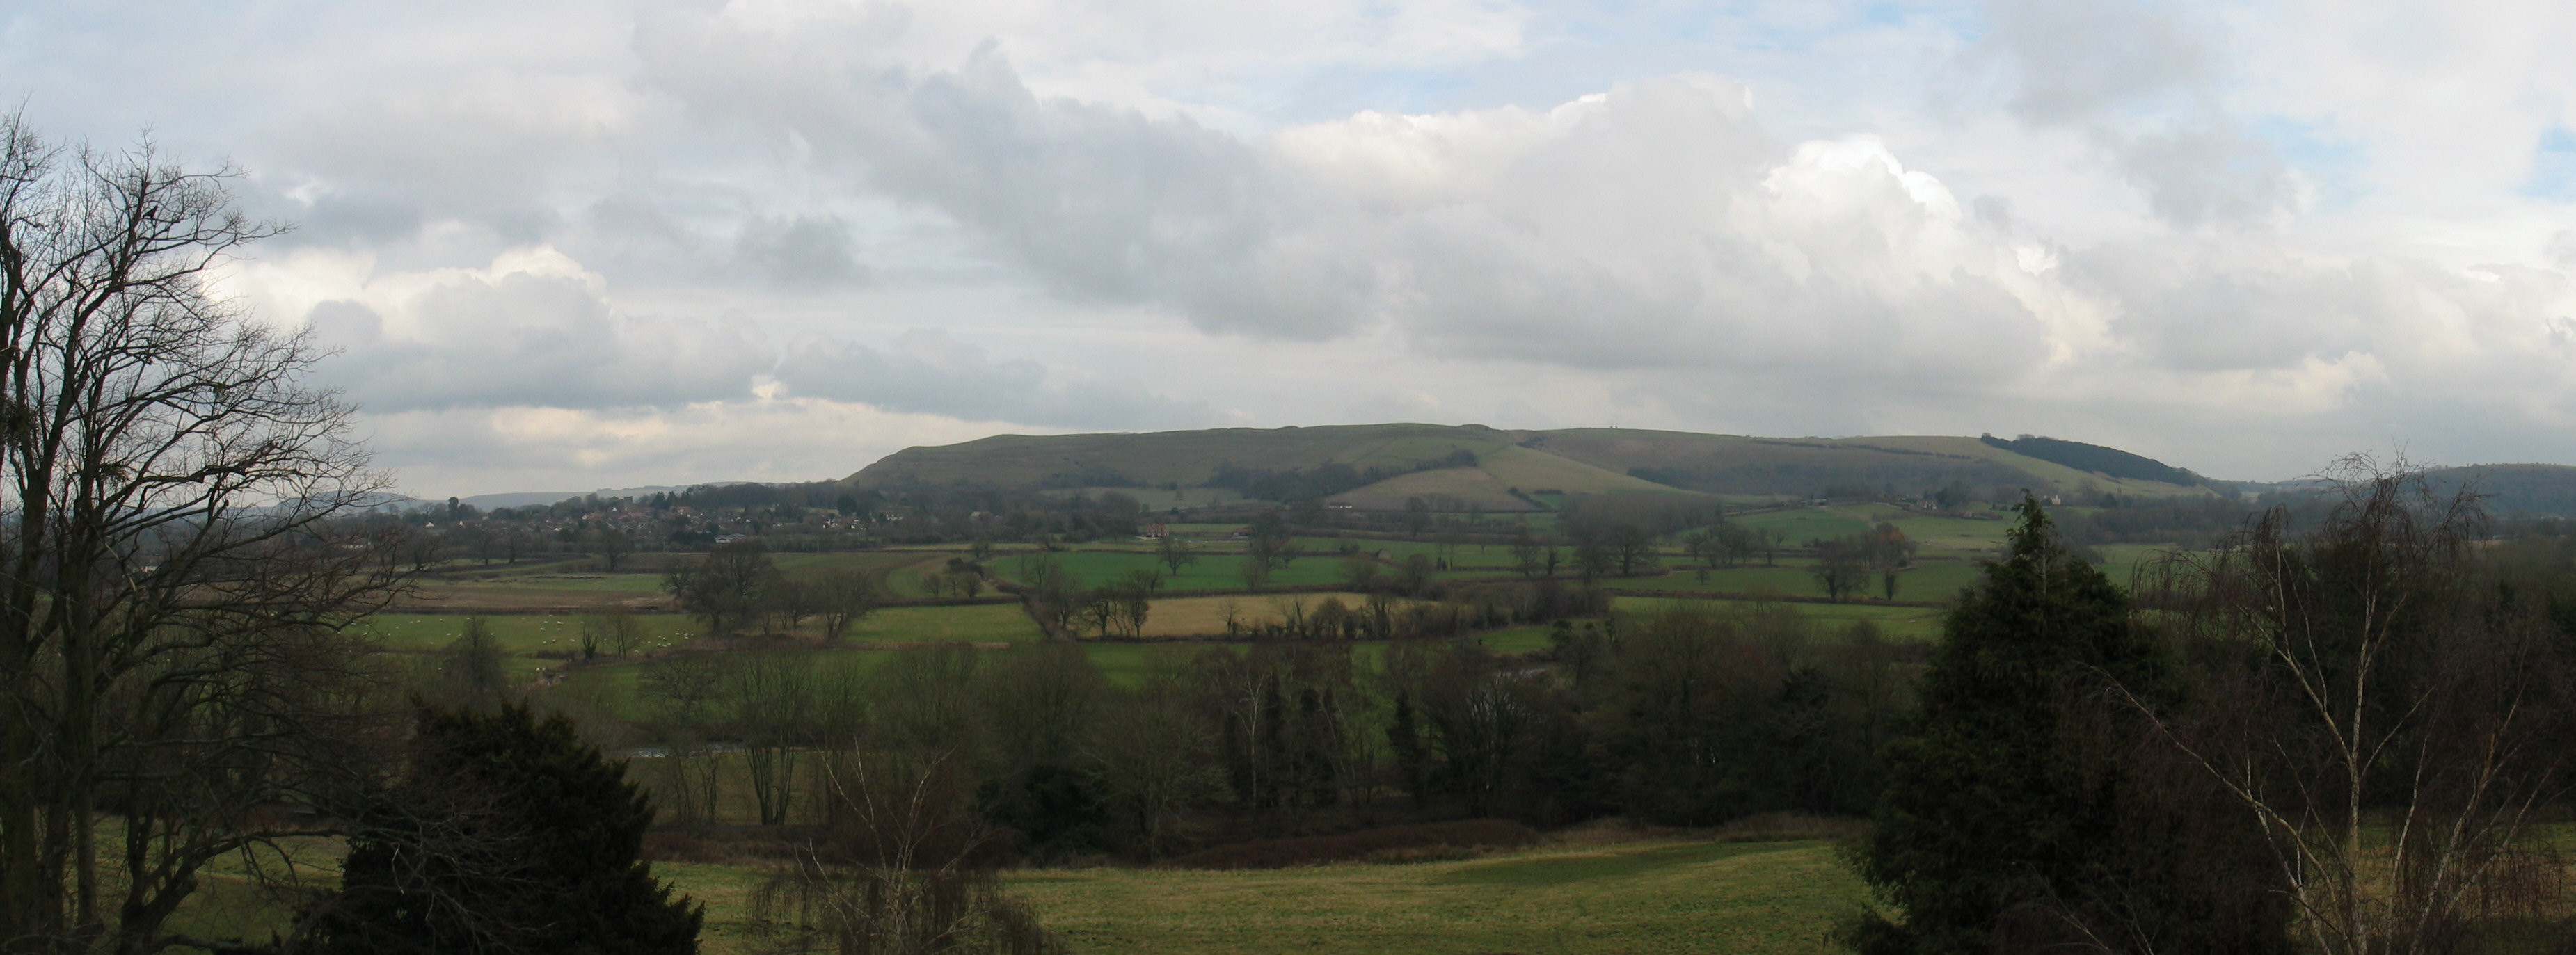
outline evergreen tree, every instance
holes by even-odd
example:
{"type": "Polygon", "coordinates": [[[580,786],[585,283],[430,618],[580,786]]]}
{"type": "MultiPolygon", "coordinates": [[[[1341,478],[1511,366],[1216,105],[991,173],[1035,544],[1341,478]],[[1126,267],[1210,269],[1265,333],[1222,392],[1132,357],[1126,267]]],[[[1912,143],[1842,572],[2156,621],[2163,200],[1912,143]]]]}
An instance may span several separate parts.
{"type": "Polygon", "coordinates": [[[2152,694],[2171,679],[2151,640],[2130,622],[2128,599],[2103,574],[2070,555],[2037,502],[2026,496],[2004,560],[1989,565],[1944,621],[1944,639],[1922,681],[1918,732],[1889,748],[1890,783],[1881,796],[1874,832],[1856,854],[1862,874],[1903,914],[1903,922],[1861,925],[1853,939],[1864,952],[1933,955],[1996,952],[1998,920],[2016,905],[2077,909],[2123,869],[2124,795],[2119,772],[2076,741],[2078,717],[2069,710],[2105,679],[2152,694]]]}
{"type": "Polygon", "coordinates": [[[658,882],[637,852],[654,810],[639,786],[624,779],[625,767],[578,740],[571,722],[559,715],[539,721],[523,706],[505,705],[495,712],[422,710],[407,775],[366,813],[362,831],[351,838],[340,892],[306,915],[306,950],[330,953],[578,953],[582,955],[695,953],[703,911],[658,882]]]}

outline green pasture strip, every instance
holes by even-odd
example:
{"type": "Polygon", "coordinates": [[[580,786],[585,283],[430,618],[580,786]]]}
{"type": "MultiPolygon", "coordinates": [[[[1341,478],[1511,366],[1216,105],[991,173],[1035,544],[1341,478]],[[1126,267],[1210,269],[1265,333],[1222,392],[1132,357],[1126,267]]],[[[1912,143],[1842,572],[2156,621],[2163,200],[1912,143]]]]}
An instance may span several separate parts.
{"type": "Polygon", "coordinates": [[[1036,625],[1017,604],[978,604],[958,606],[890,607],[877,610],[852,627],[844,639],[850,642],[918,643],[943,642],[1034,642],[1042,637],[1036,625]]]}
{"type": "Polygon", "coordinates": [[[1823,842],[1718,845],[1662,841],[1608,846],[1544,848],[1467,861],[1395,865],[1351,864],[1272,870],[1207,872],[1154,869],[1027,870],[1007,873],[1004,882],[1077,952],[1241,952],[1470,953],[1506,951],[1564,953],[1758,952],[1828,952],[1831,927],[1867,904],[1867,892],[1823,842]]]}
{"type": "Polygon", "coordinates": [[[1476,639],[1487,648],[1498,653],[1510,654],[1525,653],[1550,649],[1549,636],[1553,629],[1552,625],[1533,625],[1494,631],[1480,635],[1476,639]]]}
{"type": "MultiPolygon", "coordinates": [[[[1244,589],[1245,582],[1240,572],[1248,558],[1237,555],[1202,554],[1175,575],[1152,554],[1088,550],[1054,554],[1054,560],[1072,576],[1079,586],[1092,587],[1122,579],[1135,570],[1153,570],[1167,575],[1162,585],[1165,592],[1244,589]]],[[[1342,563],[1339,557],[1311,555],[1298,558],[1285,568],[1274,568],[1268,582],[1279,587],[1335,583],[1342,580],[1342,563]]],[[[998,559],[990,565],[1001,575],[1015,579],[1019,571],[1018,558],[998,559]]]]}
{"type": "MultiPolygon", "coordinates": [[[[1463,543],[1445,547],[1452,569],[1479,568],[1489,572],[1515,567],[1515,558],[1509,545],[1463,543]]],[[[1404,541],[1356,540],[1364,552],[1374,554],[1384,552],[1390,560],[1402,562],[1417,554],[1436,559],[1442,557],[1444,545],[1434,541],[1404,541]]]]}
{"type": "Polygon", "coordinates": [[[1921,549],[1917,553],[1922,556],[1955,555],[1993,556],[2004,544],[2004,535],[2014,523],[2008,519],[1986,520],[1917,513],[1907,513],[1889,520],[1921,549]]]}
{"type": "Polygon", "coordinates": [[[1731,518],[1735,523],[1750,528],[1776,531],[1788,546],[1803,546],[1810,540],[1850,537],[1868,531],[1876,515],[1864,511],[1856,515],[1854,508],[1822,508],[1801,506],[1781,510],[1742,515],[1731,518]]]}
{"type": "MultiPolygon", "coordinates": [[[[495,614],[481,618],[506,654],[525,655],[545,651],[578,652],[581,614],[495,614]]],[[[369,637],[392,650],[436,650],[461,637],[469,614],[379,614],[362,621],[354,632],[369,637]]],[[[644,650],[681,643],[699,631],[694,619],[683,614],[638,614],[635,618],[645,626],[644,650]]]]}
{"type": "MultiPolygon", "coordinates": [[[[1898,606],[1862,603],[1827,604],[1823,603],[1780,604],[1831,632],[1851,622],[1866,620],[1876,624],[1883,634],[1892,638],[1937,639],[1945,611],[1938,608],[1898,606]]],[[[1639,614],[1656,612],[1672,605],[1694,603],[1735,604],[1739,601],[1704,601],[1682,598],[1638,597],[1622,596],[1614,599],[1613,607],[1616,612],[1639,614]]]]}
{"type": "MultiPolygon", "coordinates": [[[[1778,566],[1757,565],[1715,568],[1702,576],[1700,566],[1672,564],[1674,570],[1665,576],[1603,577],[1600,586],[1623,591],[1691,591],[1751,594],[1767,589],[1786,596],[1819,597],[1827,596],[1815,579],[1812,560],[1785,560],[1778,566]]],[[[1921,560],[1898,572],[1899,586],[1895,599],[1905,601],[1941,601],[1949,599],[1983,570],[1972,560],[1921,560]]],[[[1874,600],[1884,594],[1880,576],[1874,572],[1868,575],[1860,594],[1874,600]]]]}
{"type": "Polygon", "coordinates": [[[663,590],[663,576],[658,573],[570,573],[549,572],[481,578],[468,582],[467,586],[519,587],[558,590],[575,590],[620,593],[657,593],[663,590]]]}
{"type": "Polygon", "coordinates": [[[900,598],[918,598],[934,596],[923,583],[920,575],[944,568],[950,558],[959,555],[948,553],[925,553],[913,551],[874,551],[864,552],[820,554],[772,554],[772,563],[787,574],[829,571],[857,570],[881,573],[891,595],[900,598]]]}

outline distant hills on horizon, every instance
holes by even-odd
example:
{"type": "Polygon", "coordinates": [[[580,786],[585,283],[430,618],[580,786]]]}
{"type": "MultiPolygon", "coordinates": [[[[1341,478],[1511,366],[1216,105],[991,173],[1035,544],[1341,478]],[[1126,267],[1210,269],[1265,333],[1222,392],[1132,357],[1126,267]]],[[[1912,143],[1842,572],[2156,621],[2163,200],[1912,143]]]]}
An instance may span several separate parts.
{"type": "Polygon", "coordinates": [[[2044,494],[2102,493],[2153,498],[2234,494],[2238,487],[2119,449],[2051,438],[1913,436],[1778,438],[1613,428],[1527,430],[1411,423],[1037,436],[1000,435],[953,445],[906,448],[843,479],[857,487],[969,484],[1018,489],[1215,488],[1256,499],[1311,498],[1359,509],[1394,509],[1420,498],[1443,510],[1544,510],[1546,496],[1624,493],[1696,493],[1748,499],[1913,495],[1953,487],[1985,495],[1997,488],[2030,488],[2044,494]]]}
{"type": "MultiPolygon", "coordinates": [[[[1239,500],[1322,499],[1328,506],[1394,511],[1418,499],[1439,510],[1528,511],[1551,509],[1562,496],[1632,493],[1708,494],[1739,502],[1929,494],[1948,488],[1987,498],[2018,489],[2082,498],[2166,499],[2241,494],[2300,485],[2215,479],[2122,449],[2051,437],[1884,436],[1787,438],[1619,428],[1508,430],[1477,425],[1387,424],[1043,435],[997,435],[956,444],[905,448],[836,481],[856,489],[967,485],[1052,493],[1118,489],[1170,491],[1173,502],[1200,505],[1239,500]]],[[[2482,464],[2434,469],[2432,477],[2445,490],[2468,480],[2486,492],[2496,514],[2576,515],[2576,467],[2547,464],[2482,464]]],[[[612,497],[682,492],[684,486],[646,486],[583,492],[518,492],[467,496],[460,502],[485,510],[548,504],[589,494],[612,497]]]]}

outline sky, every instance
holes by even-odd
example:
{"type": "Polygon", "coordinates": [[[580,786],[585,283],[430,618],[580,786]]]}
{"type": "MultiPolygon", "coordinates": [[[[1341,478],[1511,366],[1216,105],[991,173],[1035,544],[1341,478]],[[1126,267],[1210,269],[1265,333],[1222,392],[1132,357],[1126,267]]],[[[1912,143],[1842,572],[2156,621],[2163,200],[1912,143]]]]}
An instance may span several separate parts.
{"type": "Polygon", "coordinates": [[[376,463],[417,496],[840,477],[902,447],[1021,433],[1418,421],[1526,428],[1609,426],[1788,436],[2031,433],[2116,446],[2220,478],[2293,479],[2354,451],[2439,464],[2576,460],[2576,5],[2554,2],[1507,2],[1503,0],[879,0],[17,3],[0,10],[0,90],[47,136],[231,167],[241,207],[294,228],[227,264],[216,288],[255,320],[303,330],[330,352],[312,378],[352,401],[376,463]]]}

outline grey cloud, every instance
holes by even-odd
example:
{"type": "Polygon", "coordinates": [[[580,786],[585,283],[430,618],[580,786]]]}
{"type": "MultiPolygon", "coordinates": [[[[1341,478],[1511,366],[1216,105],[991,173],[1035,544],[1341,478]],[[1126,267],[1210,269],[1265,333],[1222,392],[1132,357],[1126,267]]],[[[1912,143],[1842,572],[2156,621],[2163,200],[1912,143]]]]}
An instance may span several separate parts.
{"type": "Polygon", "coordinates": [[[1218,417],[1205,403],[1175,401],[1128,382],[1096,380],[1051,382],[1046,367],[1028,360],[992,361],[981,349],[955,340],[938,330],[915,329],[903,335],[889,351],[817,337],[797,342],[774,375],[796,395],[865,403],[889,410],[1043,426],[1126,430],[1205,426],[1218,417]]]}
{"type": "Polygon", "coordinates": [[[1986,10],[1989,33],[1985,53],[2001,57],[2015,73],[2017,89],[2008,106],[2019,116],[2036,123],[2073,123],[2091,119],[2108,109],[2191,88],[2206,79],[2212,65],[2209,44],[2174,5],[2117,0],[1989,0],[1986,10]]]}
{"type": "Polygon", "coordinates": [[[2208,116],[2161,131],[2136,136],[2114,148],[2124,174],[2147,195],[2151,208],[2161,220],[2186,228],[2211,224],[2244,225],[2260,224],[2293,205],[2297,195],[2288,169],[2269,146],[2218,116],[2208,116]]]}
{"type": "Polygon", "coordinates": [[[758,217],[747,223],[735,242],[735,255],[746,270],[780,286],[794,288],[819,288],[865,281],[870,276],[866,267],[856,259],[848,224],[834,217],[800,215],[789,218],[758,217]]]}
{"type": "Polygon", "coordinates": [[[768,370],[773,356],[756,331],[719,323],[643,318],[616,313],[579,279],[514,272],[489,281],[470,277],[446,281],[409,304],[405,334],[389,333],[390,322],[361,303],[324,302],[307,318],[319,342],[340,352],[316,368],[320,383],[341,387],[366,410],[382,412],[469,407],[544,406],[568,408],[659,407],[747,396],[754,376],[768,370]]]}
{"type": "MultiPolygon", "coordinates": [[[[773,38],[735,35],[719,26],[654,21],[639,31],[638,45],[657,79],[701,111],[736,120],[783,126],[813,148],[822,164],[907,201],[935,207],[964,226],[996,257],[1019,264],[1059,296],[1078,301],[1156,301],[1174,304],[1208,329],[1313,339],[1342,334],[1359,322],[1374,270],[1295,236],[1301,215],[1268,162],[1244,141],[1184,119],[1158,120],[1128,109],[1034,95],[999,55],[987,47],[956,71],[925,76],[820,63],[812,53],[780,53],[773,38]]],[[[850,37],[826,36],[865,47],[878,29],[861,23],[850,37]]]]}
{"type": "Polygon", "coordinates": [[[2180,228],[2259,225],[2290,208],[2297,198],[2287,167],[2269,143],[2250,134],[2219,105],[2215,89],[2222,79],[2217,38],[2180,6],[2120,0],[1990,0],[1987,6],[1989,36],[1976,53],[2008,68],[2015,91],[2006,106],[2013,114],[2034,125],[2088,128],[2158,218],[2180,228]]]}
{"type": "Polygon", "coordinates": [[[2090,287],[2121,306],[2116,330],[2163,365],[2187,371],[2272,370],[2294,368],[2309,358],[2372,350],[2381,343],[2380,330],[2403,320],[2396,310],[2406,295],[2385,269],[2366,262],[2343,268],[2314,265],[2268,250],[2232,243],[2217,245],[2139,242],[2108,245],[2067,253],[2067,268],[2076,282],[2090,287]]]}
{"type": "MultiPolygon", "coordinates": [[[[1923,226],[1924,208],[1894,174],[1871,164],[1832,183],[1857,210],[1785,213],[1765,178],[1790,152],[1752,116],[1740,86],[1706,77],[1636,82],[1555,115],[1499,114],[1452,117],[1443,159],[1463,167],[1421,185],[1392,185],[1406,173],[1369,166],[1369,142],[1312,155],[1293,142],[1242,140],[1187,121],[1034,94],[999,56],[983,50],[956,72],[917,76],[892,68],[873,70],[704,25],[650,31],[638,41],[652,72],[695,110],[784,128],[814,148],[818,165],[940,210],[1064,298],[1163,304],[1208,331],[1297,339],[1330,338],[1387,322],[1433,352],[1608,368],[1711,364],[1763,375],[1850,364],[1856,354],[1940,381],[1987,381],[2016,374],[2044,351],[2029,311],[1990,284],[1942,266],[1925,275],[1890,245],[1923,226]],[[1898,341],[1927,348],[1927,361],[1899,357],[1898,341]],[[1782,261],[1779,246],[1796,246],[1802,265],[1782,261]]],[[[1323,135],[1395,136],[1379,129],[1323,135]]]]}

